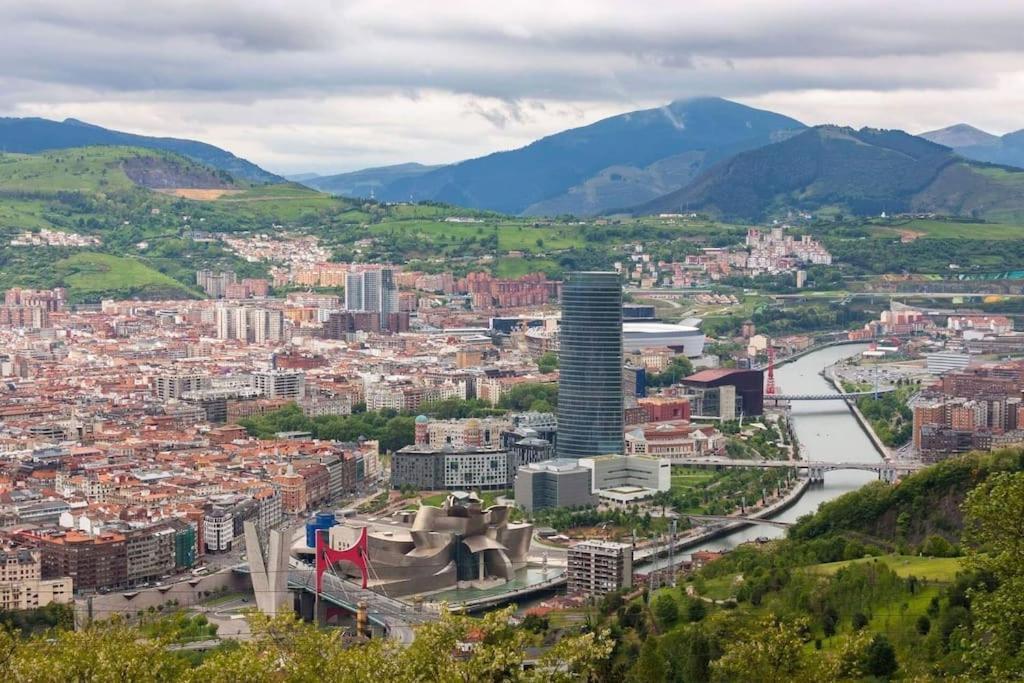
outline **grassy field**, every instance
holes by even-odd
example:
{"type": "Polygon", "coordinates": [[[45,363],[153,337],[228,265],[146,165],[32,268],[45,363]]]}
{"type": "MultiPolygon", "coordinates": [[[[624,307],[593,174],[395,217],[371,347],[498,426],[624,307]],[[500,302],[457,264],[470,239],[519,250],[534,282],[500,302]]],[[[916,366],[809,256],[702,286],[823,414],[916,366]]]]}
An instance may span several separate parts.
{"type": "Polygon", "coordinates": [[[1019,239],[1024,236],[1024,225],[1005,223],[994,223],[984,222],[972,223],[955,221],[927,220],[922,219],[894,225],[874,225],[868,226],[871,233],[878,236],[896,236],[904,234],[921,239],[959,239],[1000,240],[1019,239]]]}
{"type": "Polygon", "coordinates": [[[529,273],[542,272],[549,275],[557,275],[560,270],[558,263],[551,259],[539,258],[520,258],[502,257],[498,259],[495,273],[497,277],[510,278],[516,278],[529,273]]]}
{"type": "Polygon", "coordinates": [[[921,579],[939,582],[951,582],[961,567],[961,558],[936,558],[894,554],[877,557],[864,558],[855,560],[830,563],[810,566],[806,569],[813,573],[830,575],[842,568],[856,563],[881,562],[887,565],[898,575],[902,577],[915,576],[921,579]]]}
{"type": "Polygon", "coordinates": [[[82,252],[63,259],[54,264],[55,269],[62,274],[61,278],[74,300],[91,299],[115,294],[131,296],[159,295],[172,293],[191,292],[182,284],[135,259],[94,252],[82,252]]]}
{"type": "Polygon", "coordinates": [[[132,189],[134,185],[121,169],[120,164],[129,154],[143,156],[157,153],[119,147],[87,147],[47,152],[32,155],[14,154],[0,154],[0,187],[5,191],[57,192],[62,191],[106,191],[132,189]]]}

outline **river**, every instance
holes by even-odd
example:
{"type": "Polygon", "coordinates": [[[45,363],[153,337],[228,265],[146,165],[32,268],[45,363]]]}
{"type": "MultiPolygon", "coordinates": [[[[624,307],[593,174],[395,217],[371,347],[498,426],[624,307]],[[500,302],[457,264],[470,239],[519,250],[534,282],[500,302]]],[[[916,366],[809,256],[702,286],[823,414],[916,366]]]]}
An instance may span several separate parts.
{"type": "MultiPolygon", "coordinates": [[[[817,402],[793,402],[791,412],[793,429],[801,446],[801,457],[806,460],[842,462],[877,462],[880,456],[843,401],[821,401],[817,402]]],[[[835,390],[821,375],[820,371],[842,359],[858,354],[867,348],[866,344],[834,346],[814,352],[776,369],[775,376],[779,394],[819,394],[835,390]]],[[[782,521],[794,521],[801,516],[815,512],[820,504],[855,489],[877,478],[874,473],[851,470],[826,472],[824,483],[811,486],[793,506],[772,518],[782,521]]],[[[752,525],[683,552],[684,557],[697,550],[714,550],[727,549],[759,537],[776,537],[784,535],[786,529],[765,525],[752,525]]],[[[658,567],[668,564],[664,559],[646,567],[658,567]]]]}

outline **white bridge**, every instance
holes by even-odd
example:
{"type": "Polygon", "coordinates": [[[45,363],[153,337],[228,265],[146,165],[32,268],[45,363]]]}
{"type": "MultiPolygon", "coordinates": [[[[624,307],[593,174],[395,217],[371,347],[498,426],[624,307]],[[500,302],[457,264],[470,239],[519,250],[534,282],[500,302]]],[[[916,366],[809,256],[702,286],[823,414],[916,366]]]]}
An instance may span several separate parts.
{"type": "Polygon", "coordinates": [[[865,397],[874,397],[895,391],[896,387],[880,387],[876,390],[843,393],[831,392],[816,394],[764,394],[764,401],[815,401],[838,400],[855,400],[865,397]]]}
{"type": "Polygon", "coordinates": [[[894,482],[902,476],[923,468],[925,464],[918,462],[910,462],[894,463],[881,461],[877,462],[844,462],[785,460],[754,460],[715,458],[683,458],[671,460],[672,465],[706,467],[740,467],[769,469],[786,468],[806,471],[808,479],[812,482],[822,482],[826,472],[838,470],[855,470],[876,472],[880,480],[887,482],[894,482]]]}
{"type": "Polygon", "coordinates": [[[708,522],[717,523],[744,522],[784,528],[788,528],[793,523],[755,517],[743,516],[694,515],[686,515],[687,518],[698,523],[704,523],[708,522]]]}

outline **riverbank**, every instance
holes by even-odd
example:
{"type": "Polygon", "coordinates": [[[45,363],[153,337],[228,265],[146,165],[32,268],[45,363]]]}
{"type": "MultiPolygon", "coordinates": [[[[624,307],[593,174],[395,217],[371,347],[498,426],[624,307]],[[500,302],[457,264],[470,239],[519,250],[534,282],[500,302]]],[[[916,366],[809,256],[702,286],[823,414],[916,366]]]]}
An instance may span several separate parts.
{"type": "MultiPolygon", "coordinates": [[[[855,420],[884,461],[889,462],[893,462],[893,454],[889,447],[884,444],[878,436],[869,422],[856,405],[855,401],[848,399],[844,401],[849,408],[855,420]]],[[[840,383],[836,378],[831,365],[822,371],[823,378],[839,393],[845,393],[840,383]]]]}
{"type": "MultiPolygon", "coordinates": [[[[686,550],[733,533],[738,530],[756,525],[756,522],[744,521],[738,521],[694,534],[683,536],[677,539],[674,545],[676,551],[686,550]]],[[[758,519],[769,519],[774,516],[785,511],[796,504],[810,485],[810,481],[806,479],[800,479],[797,483],[784,497],[772,504],[747,516],[758,519]]],[[[634,566],[648,563],[669,554],[669,543],[652,548],[644,548],[634,553],[634,566]]]]}

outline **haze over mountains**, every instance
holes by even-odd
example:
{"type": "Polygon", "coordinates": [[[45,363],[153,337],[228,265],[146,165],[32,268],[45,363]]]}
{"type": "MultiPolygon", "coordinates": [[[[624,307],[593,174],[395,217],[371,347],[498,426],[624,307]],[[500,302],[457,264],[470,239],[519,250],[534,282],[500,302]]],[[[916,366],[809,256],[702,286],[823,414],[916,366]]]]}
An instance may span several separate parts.
{"type": "Polygon", "coordinates": [[[130,146],[174,152],[190,159],[227,172],[239,178],[258,183],[281,182],[282,178],[263,169],[256,165],[225,150],[206,143],[185,139],[152,137],[111,130],[70,118],[63,121],[56,121],[40,118],[0,118],[0,151],[19,153],[35,153],[43,151],[97,145],[130,146]]]}

